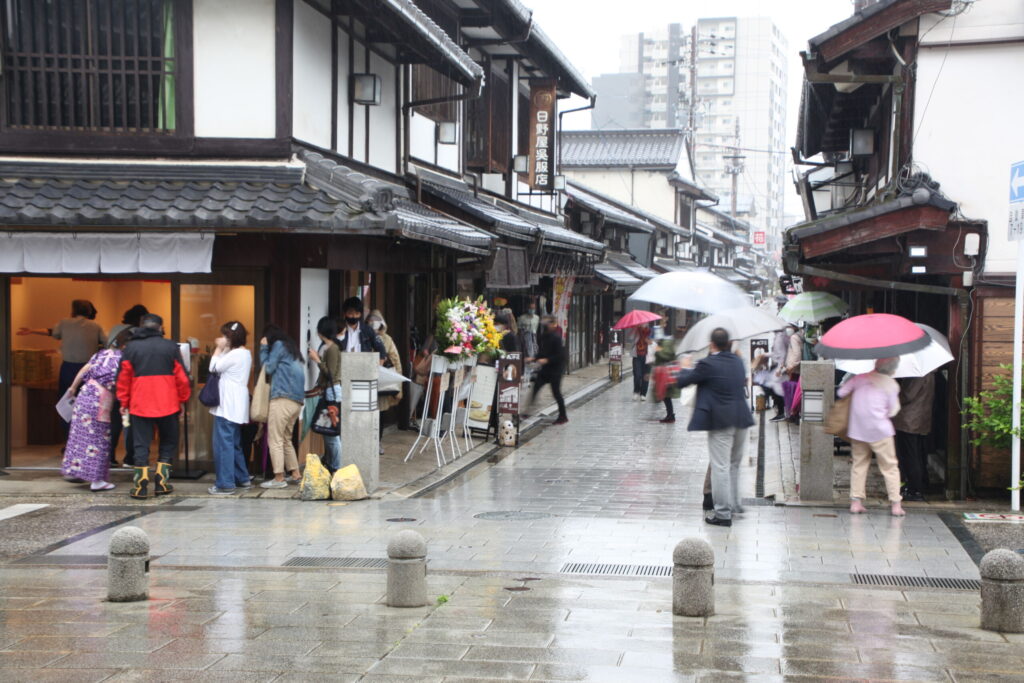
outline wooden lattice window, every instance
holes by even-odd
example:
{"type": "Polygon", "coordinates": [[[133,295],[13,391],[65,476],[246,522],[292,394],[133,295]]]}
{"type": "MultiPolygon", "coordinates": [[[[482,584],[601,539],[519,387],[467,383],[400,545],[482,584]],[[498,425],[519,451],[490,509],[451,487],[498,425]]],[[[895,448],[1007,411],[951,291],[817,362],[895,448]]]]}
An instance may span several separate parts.
{"type": "Polygon", "coordinates": [[[3,121],[5,130],[49,130],[160,134],[175,133],[179,123],[178,70],[175,15],[181,6],[173,0],[4,0],[2,57],[3,73],[3,121]]]}
{"type": "Polygon", "coordinates": [[[487,79],[481,98],[467,100],[466,105],[466,146],[467,164],[469,168],[491,173],[504,173],[509,170],[511,159],[511,104],[508,78],[492,70],[487,79]]]}

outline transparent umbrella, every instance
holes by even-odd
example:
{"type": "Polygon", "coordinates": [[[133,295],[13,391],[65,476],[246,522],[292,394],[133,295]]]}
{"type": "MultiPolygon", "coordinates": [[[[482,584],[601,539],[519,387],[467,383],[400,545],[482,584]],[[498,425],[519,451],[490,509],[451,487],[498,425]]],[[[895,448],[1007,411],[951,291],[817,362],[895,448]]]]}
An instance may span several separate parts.
{"type": "Polygon", "coordinates": [[[784,328],[787,323],[779,318],[765,311],[748,306],[725,310],[711,315],[701,320],[689,329],[683,340],[677,347],[677,352],[695,352],[707,347],[713,330],[720,327],[729,331],[731,341],[739,341],[784,328]]]}
{"type": "Polygon", "coordinates": [[[702,271],[673,271],[658,276],[648,281],[629,297],[630,300],[644,301],[674,308],[711,313],[750,305],[750,297],[735,285],[720,277],[711,273],[702,271]]]}
{"type": "MultiPolygon", "coordinates": [[[[898,356],[900,362],[893,376],[898,378],[907,377],[922,377],[953,360],[948,340],[944,335],[928,325],[915,323],[929,335],[930,339],[929,345],[917,351],[898,356]]],[[[853,374],[860,374],[872,371],[874,367],[874,360],[836,360],[836,369],[853,374]]]]}

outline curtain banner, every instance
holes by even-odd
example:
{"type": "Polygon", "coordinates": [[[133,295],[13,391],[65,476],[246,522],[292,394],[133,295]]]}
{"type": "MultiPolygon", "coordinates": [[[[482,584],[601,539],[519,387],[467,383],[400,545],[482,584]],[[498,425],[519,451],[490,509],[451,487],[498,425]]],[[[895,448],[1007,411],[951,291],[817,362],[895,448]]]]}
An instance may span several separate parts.
{"type": "Polygon", "coordinates": [[[0,273],[81,274],[94,273],[210,273],[215,235],[208,233],[115,233],[31,232],[19,231],[15,232],[0,232],[0,273]]]}
{"type": "Polygon", "coordinates": [[[563,339],[568,339],[569,313],[569,309],[575,280],[575,276],[555,276],[554,281],[553,314],[562,332],[563,339]]]}

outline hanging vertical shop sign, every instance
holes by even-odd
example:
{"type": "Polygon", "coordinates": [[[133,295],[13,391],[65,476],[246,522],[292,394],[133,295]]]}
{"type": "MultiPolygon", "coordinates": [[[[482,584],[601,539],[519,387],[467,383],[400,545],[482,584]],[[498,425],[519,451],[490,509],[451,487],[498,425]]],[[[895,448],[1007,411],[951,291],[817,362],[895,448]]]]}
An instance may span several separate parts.
{"type": "Polygon", "coordinates": [[[555,276],[554,281],[553,308],[553,314],[559,327],[561,328],[563,340],[568,338],[569,313],[569,309],[575,280],[575,276],[555,276]]]}
{"type": "Polygon", "coordinates": [[[530,105],[530,165],[529,184],[534,190],[553,191],[553,178],[556,172],[554,165],[555,138],[556,134],[555,111],[557,97],[555,80],[550,79],[537,79],[531,81],[530,105]]]}

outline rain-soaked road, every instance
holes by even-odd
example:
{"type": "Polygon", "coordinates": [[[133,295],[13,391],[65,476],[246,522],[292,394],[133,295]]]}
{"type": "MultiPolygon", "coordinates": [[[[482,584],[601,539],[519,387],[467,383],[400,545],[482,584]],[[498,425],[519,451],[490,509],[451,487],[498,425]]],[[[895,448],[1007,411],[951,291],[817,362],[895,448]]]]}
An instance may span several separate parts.
{"type": "MultiPolygon", "coordinates": [[[[0,568],[0,667],[3,680],[260,680],[323,680],[325,672],[340,680],[456,680],[492,678],[566,680],[722,680],[732,674],[761,681],[801,676],[956,681],[1019,675],[1024,665],[1024,638],[979,631],[976,591],[870,588],[853,585],[851,573],[974,579],[978,570],[936,514],[912,512],[906,519],[892,519],[882,510],[854,518],[834,509],[752,506],[729,529],[705,526],[701,521],[700,490],[706,463],[704,436],[687,434],[684,408],[676,425],[660,425],[661,406],[630,402],[628,388],[622,385],[571,412],[569,425],[550,428],[501,461],[422,499],[327,505],[286,500],[181,499],[129,522],[148,530],[153,543],[153,601],[128,605],[103,603],[105,576],[98,568],[70,569],[57,562],[93,564],[104,551],[116,525],[51,549],[24,562],[0,568]],[[429,542],[432,597],[446,598],[430,608],[400,610],[383,607],[384,575],[378,570],[296,569],[295,563],[336,563],[383,557],[388,535],[398,528],[416,528],[429,542]],[[704,620],[671,616],[671,580],[657,576],[669,563],[675,542],[693,535],[707,537],[716,551],[717,616],[704,620]],[[617,564],[620,575],[575,575],[571,563],[617,564]]],[[[752,496],[756,440],[744,467],[743,496],[752,496]]]]}

